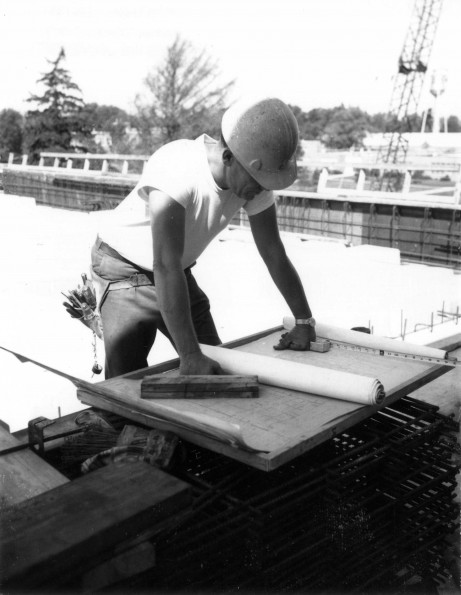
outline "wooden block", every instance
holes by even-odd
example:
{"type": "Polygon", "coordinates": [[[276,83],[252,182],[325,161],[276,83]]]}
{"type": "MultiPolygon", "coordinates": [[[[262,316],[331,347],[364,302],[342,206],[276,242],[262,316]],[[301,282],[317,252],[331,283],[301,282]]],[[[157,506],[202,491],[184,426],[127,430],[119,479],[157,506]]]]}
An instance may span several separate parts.
{"type": "Polygon", "coordinates": [[[23,592],[66,583],[111,557],[120,544],[134,540],[145,530],[186,509],[192,504],[191,488],[188,484],[146,463],[138,461],[133,463],[112,464],[7,509],[0,517],[0,547],[2,562],[0,570],[0,582],[5,591],[16,590],[23,592]]]}
{"type": "Polygon", "coordinates": [[[152,375],[144,377],[141,383],[141,399],[159,399],[168,398],[179,399],[188,398],[192,399],[211,398],[254,398],[259,396],[258,376],[220,375],[184,375],[176,376],[152,375]]]}
{"type": "Polygon", "coordinates": [[[330,350],[331,344],[329,340],[325,339],[318,338],[316,341],[311,341],[310,344],[310,350],[316,352],[327,352],[330,350]]]}

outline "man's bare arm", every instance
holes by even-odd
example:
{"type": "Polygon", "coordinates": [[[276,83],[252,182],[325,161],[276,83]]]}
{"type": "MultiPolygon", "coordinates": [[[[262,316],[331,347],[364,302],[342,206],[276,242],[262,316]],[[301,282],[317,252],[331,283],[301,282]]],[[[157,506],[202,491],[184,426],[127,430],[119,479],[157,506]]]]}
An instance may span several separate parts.
{"type": "MultiPolygon", "coordinates": [[[[281,293],[295,318],[302,319],[310,318],[312,314],[299,275],[288,257],[280,237],[276,216],[275,204],[260,213],[249,217],[252,233],[258,250],[265,263],[274,282],[281,293]]],[[[287,347],[303,349],[309,349],[309,342],[316,339],[314,327],[308,326],[304,327],[296,327],[288,336],[288,344],[292,338],[292,345],[286,344],[287,347]]]]}
{"type": "Polygon", "coordinates": [[[181,261],[183,255],[185,236],[185,208],[163,192],[152,190],[149,195],[149,210],[153,237],[155,285],[160,308],[166,325],[174,341],[176,349],[180,358],[180,374],[218,374],[222,372],[217,362],[205,356],[200,350],[192,321],[187,284],[181,261]]]}

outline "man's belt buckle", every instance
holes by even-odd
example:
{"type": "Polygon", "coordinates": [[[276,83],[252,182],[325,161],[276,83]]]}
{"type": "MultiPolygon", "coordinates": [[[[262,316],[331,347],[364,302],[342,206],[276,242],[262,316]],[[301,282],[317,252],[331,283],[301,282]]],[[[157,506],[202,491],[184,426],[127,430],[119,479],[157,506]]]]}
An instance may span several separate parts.
{"type": "Polygon", "coordinates": [[[140,275],[138,274],[134,274],[128,278],[128,281],[132,287],[137,287],[141,284],[140,275]]]}

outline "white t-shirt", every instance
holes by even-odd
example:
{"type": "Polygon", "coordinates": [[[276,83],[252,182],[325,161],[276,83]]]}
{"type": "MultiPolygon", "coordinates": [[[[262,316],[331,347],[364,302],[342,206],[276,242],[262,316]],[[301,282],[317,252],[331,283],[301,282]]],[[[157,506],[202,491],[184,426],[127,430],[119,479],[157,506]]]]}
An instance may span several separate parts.
{"type": "Polygon", "coordinates": [[[126,258],[147,270],[153,270],[153,243],[148,208],[148,198],[150,190],[157,189],[165,193],[182,205],[186,211],[184,252],[182,262],[184,268],[190,266],[200,255],[213,238],[227,226],[239,209],[243,207],[249,216],[257,214],[263,211],[274,203],[273,191],[263,191],[249,202],[239,198],[230,190],[224,190],[218,187],[210,171],[205,144],[217,142],[206,135],[202,135],[195,140],[178,140],[167,144],[154,153],[147,163],[140,180],[131,193],[111,212],[99,232],[99,237],[126,258]]]}

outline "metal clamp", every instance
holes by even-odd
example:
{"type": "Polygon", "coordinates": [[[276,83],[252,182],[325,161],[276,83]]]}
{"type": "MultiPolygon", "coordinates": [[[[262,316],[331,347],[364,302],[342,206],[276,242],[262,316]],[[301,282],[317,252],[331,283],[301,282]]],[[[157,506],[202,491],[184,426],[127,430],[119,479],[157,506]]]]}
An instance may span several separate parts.
{"type": "Polygon", "coordinates": [[[44,432],[45,428],[55,423],[55,421],[44,417],[38,417],[33,419],[28,422],[28,434],[29,446],[32,447],[37,444],[38,448],[38,452],[40,455],[44,454],[44,445],[45,439],[44,432]]]}

